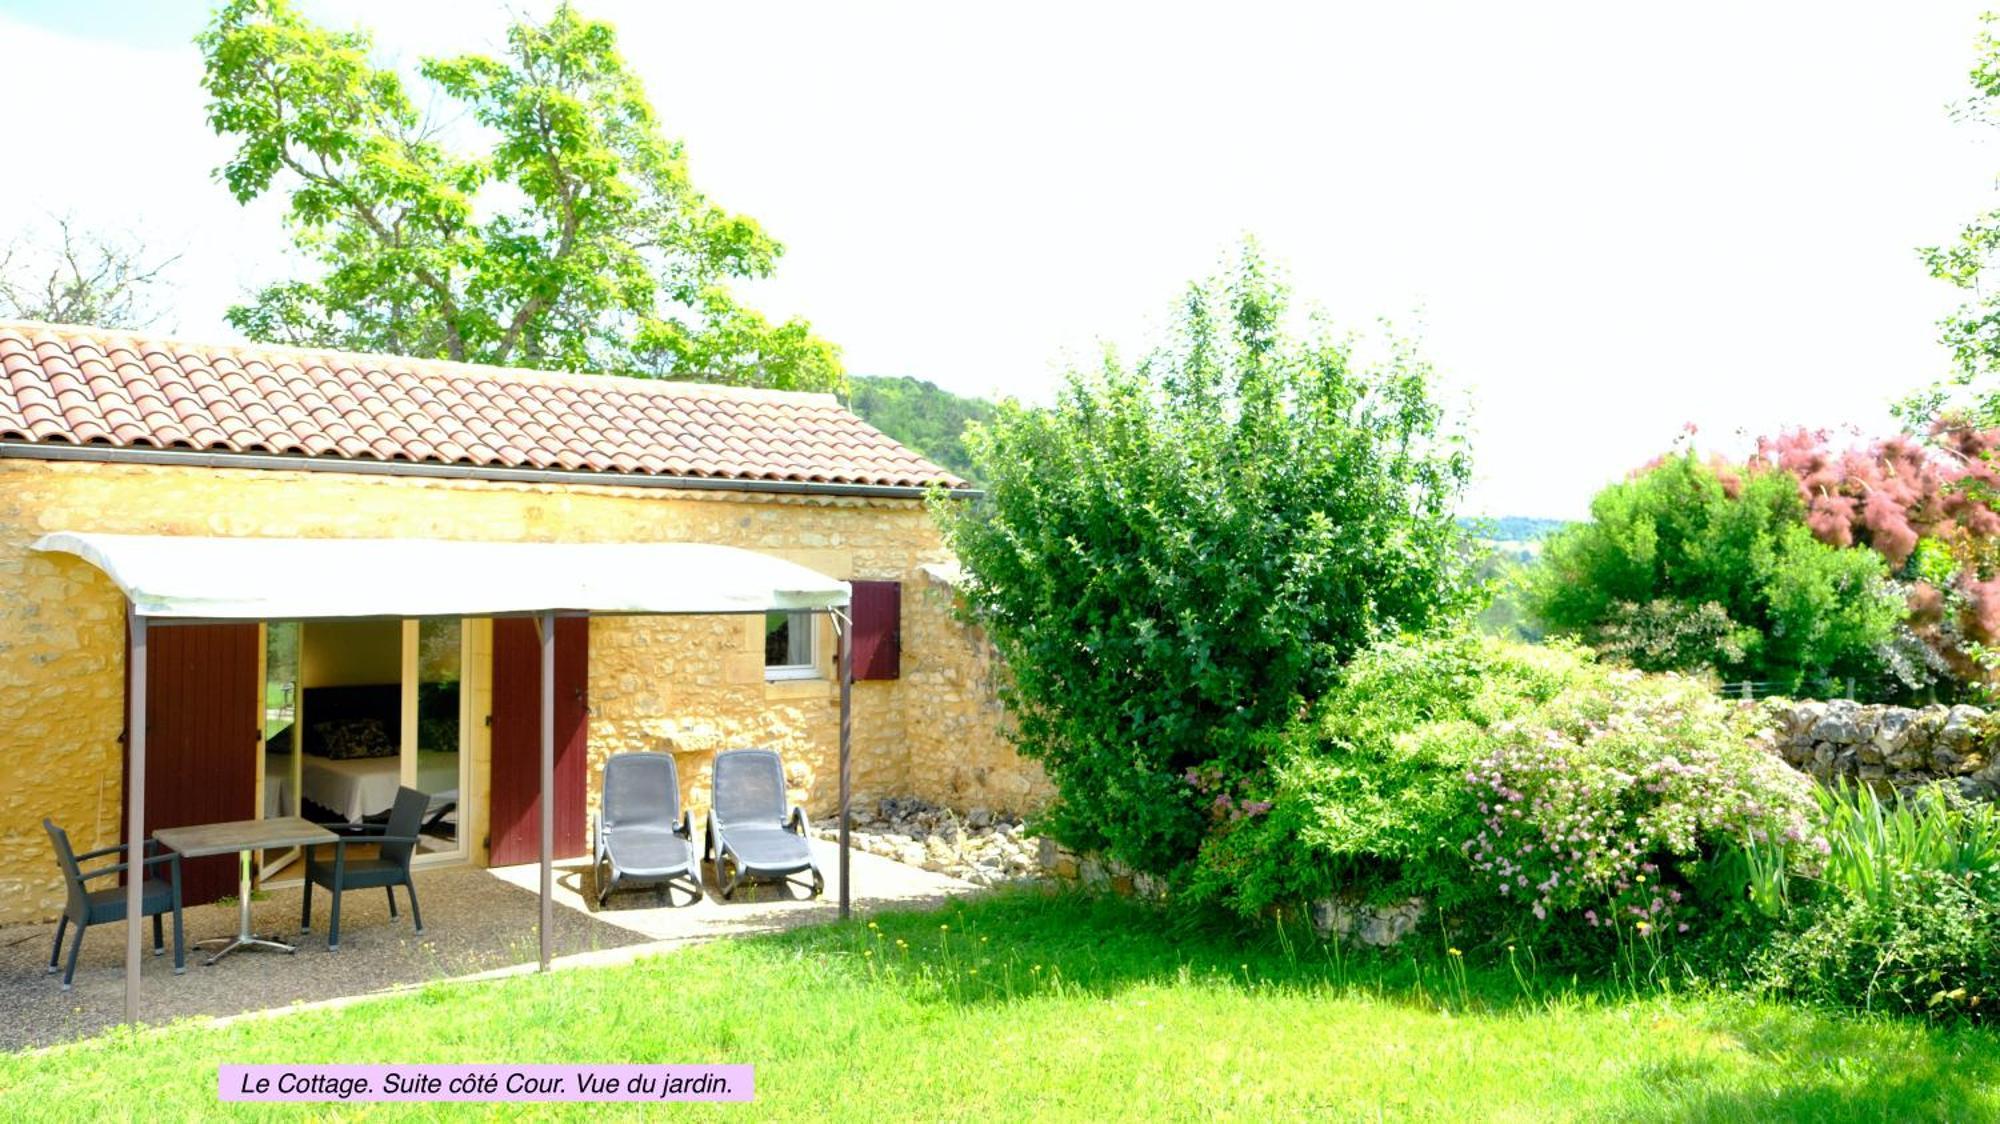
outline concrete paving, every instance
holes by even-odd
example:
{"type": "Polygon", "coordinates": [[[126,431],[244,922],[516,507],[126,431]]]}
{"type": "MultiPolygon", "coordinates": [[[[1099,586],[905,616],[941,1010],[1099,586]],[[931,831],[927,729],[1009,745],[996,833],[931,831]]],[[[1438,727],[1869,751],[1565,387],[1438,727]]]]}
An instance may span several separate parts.
{"type": "MultiPolygon", "coordinates": [[[[393,922],[380,891],[351,892],[343,902],[341,950],[331,954],[325,942],[328,895],[315,891],[313,933],[298,935],[300,889],[277,889],[253,899],[253,929],[298,944],[297,954],[246,949],[208,967],[192,942],[235,932],[239,918],[234,903],[199,906],[184,911],[189,948],[187,973],[172,975],[170,924],[167,956],[142,958],[142,1012],[148,1023],[312,1005],[411,988],[431,981],[511,972],[538,961],[538,867],[532,865],[486,870],[463,866],[418,871],[417,880],[426,931],[414,934],[406,902],[393,922]]],[[[678,889],[663,907],[650,889],[619,890],[601,910],[587,858],[556,863],[554,949],[563,966],[612,963],[709,940],[821,923],[837,917],[837,855],[832,845],[814,842],[828,881],[824,898],[811,901],[802,888],[767,884],[739,889],[734,901],[723,902],[711,878],[699,903],[678,889]]],[[[125,927],[117,923],[91,927],[85,939],[72,991],[46,972],[55,924],[0,928],[0,1049],[16,1050],[87,1037],[123,1020],[125,927]]],[[[959,880],[856,851],[851,856],[856,912],[930,906],[977,888],[959,880]]]]}

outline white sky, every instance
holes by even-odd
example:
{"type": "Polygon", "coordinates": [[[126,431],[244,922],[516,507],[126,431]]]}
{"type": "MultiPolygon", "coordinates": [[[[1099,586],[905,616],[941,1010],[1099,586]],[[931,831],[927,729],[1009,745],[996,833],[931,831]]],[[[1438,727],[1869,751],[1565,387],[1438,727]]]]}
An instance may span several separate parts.
{"type": "MultiPolygon", "coordinates": [[[[1925,276],[1913,252],[1994,203],[2000,151],[1979,128],[1950,123],[1946,105],[1964,95],[1980,3],[1677,5],[1547,4],[1228,5],[686,4],[581,0],[580,10],[614,22],[670,133],[687,140],[697,183],[722,205],[753,215],[789,247],[777,277],[747,294],[771,315],[805,314],[861,374],[914,374],[960,392],[1044,399],[1065,361],[1090,360],[1103,340],[1137,351],[1180,289],[1253,232],[1308,299],[1357,328],[1384,316],[1411,330],[1470,411],[1479,471],[1469,513],[1580,516],[1593,490],[1659,451],[1690,421],[1713,447],[1796,424],[1884,430],[1889,402],[1945,370],[1932,325],[1957,295],[1925,276]]],[[[227,149],[204,125],[193,35],[207,10],[198,4],[0,0],[1,233],[51,211],[145,232],[157,246],[185,249],[170,325],[185,335],[226,338],[222,308],[285,267],[276,204],[239,208],[208,176],[227,149]]],[[[373,27],[380,47],[400,59],[499,45],[507,4],[317,0],[306,8],[327,23],[373,27]]]]}

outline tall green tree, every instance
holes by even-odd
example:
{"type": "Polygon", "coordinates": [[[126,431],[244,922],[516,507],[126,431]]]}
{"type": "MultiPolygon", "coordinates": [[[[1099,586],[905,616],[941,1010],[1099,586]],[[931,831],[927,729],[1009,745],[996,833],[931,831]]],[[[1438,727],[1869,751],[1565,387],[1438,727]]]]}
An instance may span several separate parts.
{"type": "MultiPolygon", "coordinates": [[[[1968,300],[1939,323],[1939,338],[1952,355],[1952,371],[1945,380],[1900,402],[1895,410],[1913,429],[1924,430],[1945,413],[1959,414],[1981,428],[2000,424],[2000,297],[2000,289],[1993,285],[1987,272],[2000,252],[2000,209],[1991,209],[1968,221],[1952,241],[1919,249],[1930,275],[1968,293],[1968,300]]],[[[1956,119],[1990,127],[2000,125],[2000,38],[1993,30],[2000,22],[2000,14],[1985,14],[1970,75],[1972,95],[1953,108],[1956,119]]]]}
{"type": "Polygon", "coordinates": [[[1188,869],[1221,796],[1246,793],[1267,766],[1275,735],[1330,686],[1343,661],[1378,636],[1423,628],[1464,603],[1459,530],[1452,513],[1470,470],[1461,438],[1445,429],[1427,366],[1400,343],[1374,363],[1322,328],[1302,337],[1288,330],[1288,293],[1251,248],[1231,273],[1190,289],[1165,341],[1134,368],[1108,357],[1098,370],[1072,373],[1052,409],[1006,403],[969,437],[983,498],[938,506],[950,542],[970,574],[967,603],[1006,659],[1019,748],[1046,766],[1060,796],[1047,821],[1058,837],[1161,875],[1188,869]]]}
{"type": "Polygon", "coordinates": [[[412,97],[401,74],[372,60],[369,33],[316,27],[284,0],[229,0],[201,35],[210,124],[238,146],[218,175],[241,203],[277,190],[290,194],[287,218],[296,249],[316,267],[313,276],[272,284],[228,314],[233,325],[257,339],[542,368],[631,373],[793,389],[843,390],[839,352],[799,320],[774,325],[736,300],[727,282],[770,275],[783,249],[752,220],[717,207],[692,185],[682,145],[664,138],[641,84],[618,53],[613,28],[560,5],[545,23],[519,19],[509,28],[504,54],[422,59],[417,72],[461,122],[446,129],[412,97]]]}

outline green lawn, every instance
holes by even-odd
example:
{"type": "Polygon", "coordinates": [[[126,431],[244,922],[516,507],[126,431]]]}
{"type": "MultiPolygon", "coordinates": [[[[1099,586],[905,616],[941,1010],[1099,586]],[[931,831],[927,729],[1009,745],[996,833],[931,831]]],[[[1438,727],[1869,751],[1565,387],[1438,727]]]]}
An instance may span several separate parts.
{"type": "MultiPolygon", "coordinates": [[[[1159,914],[1126,902],[1017,893],[854,925],[714,944],[625,967],[429,988],[419,994],[216,1029],[188,1025],[0,1059],[0,1116],[44,1122],[126,1117],[190,1119],[228,1115],[213,1097],[218,1062],[749,1062],[757,1065],[757,1116],[804,1119],[1272,1118],[1305,1115],[1337,1119],[1974,1119],[2000,1116],[2000,1043],[1986,1030],[1842,1017],[1736,999],[1578,994],[1564,982],[1560,997],[1528,996],[1506,966],[1458,977],[1446,954],[1341,964],[1316,945],[1247,948],[1223,933],[1177,933],[1159,914]]],[[[430,1119],[445,1106],[245,1107],[235,1114],[251,1118],[430,1119]]],[[[574,1106],[576,1118],[743,1114],[742,1106],[574,1106]]],[[[512,1117],[505,1105],[474,1107],[466,1115],[512,1117]]],[[[534,1118],[562,1117],[565,1106],[531,1106],[534,1118]]]]}

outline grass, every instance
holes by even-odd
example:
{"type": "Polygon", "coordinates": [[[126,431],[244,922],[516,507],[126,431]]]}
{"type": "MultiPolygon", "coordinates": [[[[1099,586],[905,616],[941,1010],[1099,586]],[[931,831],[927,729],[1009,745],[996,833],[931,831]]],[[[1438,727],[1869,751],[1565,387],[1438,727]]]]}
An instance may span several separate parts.
{"type": "MultiPolygon", "coordinates": [[[[429,987],[412,995],[219,1027],[190,1024],[102,1038],[37,1054],[0,1056],[0,1116],[45,1122],[128,1118],[433,1119],[450,1106],[222,1106],[214,1098],[219,1062],[755,1063],[758,1119],[1166,1118],[1810,1120],[1991,1118],[2000,1113],[2000,1042],[1985,1030],[1836,1015],[1736,998],[1599,993],[1544,979],[1523,961],[1477,966],[1444,952],[1345,960],[1298,935],[1246,945],[1238,934],[1177,927],[1162,915],[1130,902],[1019,892],[861,923],[713,944],[620,967],[429,987]]],[[[464,1106],[478,1118],[668,1118],[745,1111],[725,1106],[464,1106]]]]}

